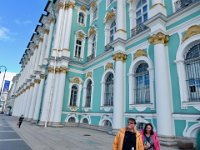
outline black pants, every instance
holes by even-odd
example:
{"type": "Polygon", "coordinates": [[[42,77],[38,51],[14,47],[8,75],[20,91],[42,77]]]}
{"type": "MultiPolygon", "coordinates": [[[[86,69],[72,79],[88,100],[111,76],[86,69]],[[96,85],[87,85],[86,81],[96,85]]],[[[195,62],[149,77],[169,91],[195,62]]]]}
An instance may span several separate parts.
{"type": "Polygon", "coordinates": [[[19,129],[22,123],[22,121],[19,121],[18,124],[19,129]]]}

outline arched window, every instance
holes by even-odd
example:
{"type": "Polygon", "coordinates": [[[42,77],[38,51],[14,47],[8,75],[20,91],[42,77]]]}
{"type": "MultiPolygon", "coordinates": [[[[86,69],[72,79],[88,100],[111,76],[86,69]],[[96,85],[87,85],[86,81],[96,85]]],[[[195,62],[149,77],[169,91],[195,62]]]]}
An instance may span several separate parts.
{"type": "Polygon", "coordinates": [[[147,0],[139,0],[138,4],[137,2],[136,11],[136,21],[137,25],[139,25],[146,21],[148,18],[148,9],[147,0]]]}
{"type": "Polygon", "coordinates": [[[109,120],[105,120],[103,126],[107,127],[111,127],[112,125],[110,121],[109,120]]]}
{"type": "Polygon", "coordinates": [[[75,52],[75,56],[76,58],[80,58],[81,56],[82,42],[83,41],[77,40],[76,41],[76,45],[75,52]]]}
{"type": "Polygon", "coordinates": [[[70,117],[68,120],[69,123],[75,123],[75,118],[74,117],[70,117]]]}
{"type": "Polygon", "coordinates": [[[84,24],[84,15],[81,11],[79,14],[79,18],[78,21],[80,24],[84,24]]]}
{"type": "Polygon", "coordinates": [[[83,123],[88,124],[88,120],[89,119],[85,118],[83,119],[83,123]]]}
{"type": "Polygon", "coordinates": [[[70,105],[71,106],[77,106],[76,102],[77,104],[77,98],[78,90],[77,86],[73,85],[71,91],[70,105]]]}
{"type": "Polygon", "coordinates": [[[85,107],[90,107],[91,105],[91,101],[92,87],[92,82],[93,81],[89,80],[86,88],[86,100],[85,107]]]}
{"type": "Polygon", "coordinates": [[[135,87],[134,91],[135,95],[134,94],[135,103],[138,104],[149,104],[150,102],[150,90],[149,77],[148,64],[146,63],[141,63],[137,68],[135,72],[135,77],[134,75],[135,80],[135,84],[134,88],[135,87]]]}
{"type": "Polygon", "coordinates": [[[116,31],[116,21],[114,21],[111,23],[110,30],[110,41],[111,43],[114,39],[114,35],[116,31]]]}
{"type": "Polygon", "coordinates": [[[105,98],[104,102],[104,106],[113,106],[113,85],[114,87],[113,75],[111,72],[107,77],[105,81],[105,90],[104,95],[105,93],[104,100],[105,98]]]}
{"type": "Polygon", "coordinates": [[[200,42],[199,44],[195,45],[189,49],[189,50],[185,55],[185,59],[184,64],[185,62],[186,77],[186,81],[187,85],[189,102],[200,102],[200,42]]]}

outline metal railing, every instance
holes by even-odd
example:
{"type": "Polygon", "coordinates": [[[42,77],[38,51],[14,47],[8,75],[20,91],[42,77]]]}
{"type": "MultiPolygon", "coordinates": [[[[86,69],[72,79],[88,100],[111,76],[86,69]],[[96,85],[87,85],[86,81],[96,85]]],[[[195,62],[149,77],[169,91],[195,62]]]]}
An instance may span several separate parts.
{"type": "Polygon", "coordinates": [[[138,25],[134,28],[131,30],[131,35],[132,37],[142,32],[147,29],[149,28],[143,24],[140,24],[138,25]]]}
{"type": "Polygon", "coordinates": [[[175,7],[175,11],[177,11],[181,10],[195,2],[200,1],[200,0],[178,0],[174,3],[175,7]]]}

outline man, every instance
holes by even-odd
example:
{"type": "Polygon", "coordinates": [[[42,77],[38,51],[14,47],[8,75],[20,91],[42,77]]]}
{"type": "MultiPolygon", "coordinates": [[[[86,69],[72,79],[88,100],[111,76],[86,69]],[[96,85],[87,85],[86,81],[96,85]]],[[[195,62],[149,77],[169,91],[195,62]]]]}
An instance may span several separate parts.
{"type": "Polygon", "coordinates": [[[22,123],[24,118],[23,115],[23,114],[22,114],[19,119],[18,125],[19,129],[22,123]]]}
{"type": "Polygon", "coordinates": [[[121,128],[116,135],[114,139],[113,145],[112,148],[114,150],[144,150],[143,142],[142,141],[142,137],[140,133],[136,130],[136,123],[135,119],[131,118],[129,118],[128,121],[127,127],[125,128],[121,128]]]}

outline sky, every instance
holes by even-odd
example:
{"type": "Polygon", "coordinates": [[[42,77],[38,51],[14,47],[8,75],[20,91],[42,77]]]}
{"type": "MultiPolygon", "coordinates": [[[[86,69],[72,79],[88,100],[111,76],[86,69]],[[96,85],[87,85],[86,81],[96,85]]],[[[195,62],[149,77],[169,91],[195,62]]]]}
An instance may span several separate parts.
{"type": "MultiPolygon", "coordinates": [[[[44,9],[46,5],[48,0],[1,0],[0,9],[0,66],[6,66],[7,70],[7,72],[10,72],[19,73],[21,69],[21,65],[19,63],[32,36],[42,14],[45,14],[44,9]]],[[[4,67],[0,67],[1,71],[4,72],[4,67]]]]}

